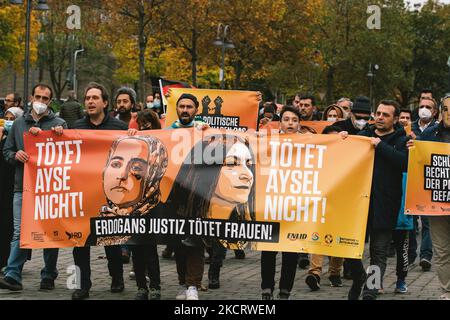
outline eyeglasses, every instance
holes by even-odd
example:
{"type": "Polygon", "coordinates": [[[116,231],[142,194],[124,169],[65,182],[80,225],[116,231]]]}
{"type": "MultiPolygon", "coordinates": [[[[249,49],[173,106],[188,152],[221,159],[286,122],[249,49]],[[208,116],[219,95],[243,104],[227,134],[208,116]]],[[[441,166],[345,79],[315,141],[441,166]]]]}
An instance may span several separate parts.
{"type": "Polygon", "coordinates": [[[14,102],[14,100],[9,99],[5,99],[5,102],[14,102]]]}

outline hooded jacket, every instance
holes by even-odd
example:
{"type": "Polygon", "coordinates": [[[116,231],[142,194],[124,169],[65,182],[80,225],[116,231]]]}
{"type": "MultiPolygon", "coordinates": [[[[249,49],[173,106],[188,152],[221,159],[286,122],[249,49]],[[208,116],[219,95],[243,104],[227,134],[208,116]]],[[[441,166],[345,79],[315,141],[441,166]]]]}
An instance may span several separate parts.
{"type": "Polygon", "coordinates": [[[375,132],[375,127],[371,126],[358,133],[358,135],[370,137],[377,137],[381,139],[375,150],[375,154],[371,194],[368,223],[368,232],[375,231],[385,231],[394,230],[397,222],[399,210],[401,205],[402,189],[402,173],[406,171],[407,167],[408,155],[406,144],[409,138],[402,127],[396,125],[394,133],[383,136],[378,136],[375,132]]]}
{"type": "Polygon", "coordinates": [[[16,152],[20,150],[24,150],[24,145],[23,134],[29,131],[30,128],[37,127],[43,130],[51,130],[52,127],[61,126],[65,129],[67,129],[67,125],[65,121],[57,116],[48,108],[48,114],[37,121],[35,121],[30,112],[25,113],[24,116],[15,120],[5,143],[3,150],[3,154],[6,161],[15,167],[15,175],[14,192],[22,192],[23,188],[23,183],[24,165],[15,159],[16,152]]]}

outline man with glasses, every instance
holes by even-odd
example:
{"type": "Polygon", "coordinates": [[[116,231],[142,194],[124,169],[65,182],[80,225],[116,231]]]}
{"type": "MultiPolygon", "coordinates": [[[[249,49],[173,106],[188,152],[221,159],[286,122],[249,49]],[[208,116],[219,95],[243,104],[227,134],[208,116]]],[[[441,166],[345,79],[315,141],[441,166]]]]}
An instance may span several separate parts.
{"type": "Polygon", "coordinates": [[[370,113],[371,115],[370,101],[368,97],[362,96],[358,96],[355,101],[351,109],[350,115],[348,119],[336,122],[334,125],[340,128],[344,131],[346,131],[351,135],[355,135],[359,132],[367,127],[368,123],[371,118],[370,113]]]}
{"type": "MultiPolygon", "coordinates": [[[[53,130],[57,125],[67,129],[67,125],[64,120],[57,117],[48,107],[52,97],[52,89],[48,86],[44,84],[38,84],[32,90],[32,109],[27,112],[24,116],[15,120],[4,146],[3,153],[5,160],[15,167],[15,179],[13,205],[13,211],[14,229],[10,253],[7,266],[4,273],[5,277],[0,279],[0,288],[15,291],[19,291],[23,290],[22,283],[22,269],[30,253],[30,249],[20,249],[20,242],[22,201],[23,184],[24,164],[28,161],[30,157],[24,150],[23,134],[27,132],[37,136],[42,130],[53,130]]],[[[44,249],[44,258],[45,266],[41,271],[41,277],[40,290],[50,290],[54,289],[54,281],[58,275],[57,266],[58,249],[44,249]]]]}
{"type": "Polygon", "coordinates": [[[3,118],[6,111],[8,109],[12,107],[20,107],[21,101],[22,100],[19,94],[17,93],[11,93],[7,94],[4,101],[4,105],[3,109],[0,109],[0,118],[3,118]]]}

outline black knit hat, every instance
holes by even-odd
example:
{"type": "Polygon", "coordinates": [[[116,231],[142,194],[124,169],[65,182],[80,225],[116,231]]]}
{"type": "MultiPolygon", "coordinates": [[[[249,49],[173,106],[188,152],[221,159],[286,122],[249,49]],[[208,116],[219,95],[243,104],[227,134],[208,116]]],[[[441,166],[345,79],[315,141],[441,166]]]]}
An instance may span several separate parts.
{"type": "Polygon", "coordinates": [[[371,113],[371,109],[370,102],[369,98],[365,96],[359,96],[357,97],[356,97],[355,101],[352,107],[352,112],[355,113],[362,113],[369,114],[371,113]]]}
{"type": "Polygon", "coordinates": [[[179,101],[183,99],[188,99],[194,102],[194,103],[197,109],[199,107],[199,103],[197,99],[194,95],[187,93],[185,93],[180,96],[180,97],[177,101],[176,105],[178,105],[179,101]]]}
{"type": "Polygon", "coordinates": [[[136,104],[137,96],[135,90],[129,87],[124,87],[126,86],[119,88],[116,93],[116,95],[114,99],[114,101],[117,101],[119,95],[123,94],[127,94],[130,98],[132,104],[134,105],[136,104]]]}

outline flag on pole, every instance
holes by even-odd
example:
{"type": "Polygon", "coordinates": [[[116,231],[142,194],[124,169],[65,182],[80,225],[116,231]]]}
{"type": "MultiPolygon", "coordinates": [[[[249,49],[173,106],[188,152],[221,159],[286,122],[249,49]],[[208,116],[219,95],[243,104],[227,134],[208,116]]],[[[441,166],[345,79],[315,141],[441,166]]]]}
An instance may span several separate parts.
{"type": "Polygon", "coordinates": [[[170,88],[195,88],[194,86],[188,85],[190,84],[184,82],[171,80],[160,78],[159,81],[160,88],[162,95],[164,113],[166,113],[166,109],[167,103],[165,96],[170,88]]]}

